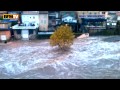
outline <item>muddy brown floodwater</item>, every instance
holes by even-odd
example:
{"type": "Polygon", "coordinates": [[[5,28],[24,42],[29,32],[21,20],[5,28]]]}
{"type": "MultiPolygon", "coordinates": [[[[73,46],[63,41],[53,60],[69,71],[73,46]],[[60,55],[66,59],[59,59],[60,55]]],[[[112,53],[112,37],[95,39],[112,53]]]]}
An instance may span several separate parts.
{"type": "Polygon", "coordinates": [[[0,79],[7,79],[11,78],[18,79],[120,79],[120,36],[109,36],[105,37],[101,36],[97,36],[95,37],[90,37],[86,39],[75,39],[74,43],[69,51],[63,52],[57,49],[57,47],[51,47],[49,44],[49,40],[42,40],[26,41],[22,41],[10,42],[5,45],[0,45],[0,79]]]}

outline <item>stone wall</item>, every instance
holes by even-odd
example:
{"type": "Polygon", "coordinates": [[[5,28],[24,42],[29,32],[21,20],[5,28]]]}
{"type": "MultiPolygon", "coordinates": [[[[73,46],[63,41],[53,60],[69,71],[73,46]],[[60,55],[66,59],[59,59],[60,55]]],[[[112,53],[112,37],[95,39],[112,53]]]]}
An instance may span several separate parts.
{"type": "MultiPolygon", "coordinates": [[[[17,31],[15,29],[14,32],[15,39],[20,40],[22,40],[22,32],[21,34],[17,34],[17,31]]],[[[33,40],[36,39],[36,29],[35,31],[34,29],[33,34],[29,34],[29,40],[33,40]]]]}
{"type": "Polygon", "coordinates": [[[11,35],[10,31],[0,31],[0,41],[1,39],[1,35],[6,35],[7,40],[9,40],[11,36],[11,35]]]}
{"type": "Polygon", "coordinates": [[[18,31],[14,30],[14,35],[15,39],[18,39],[16,40],[22,39],[22,38],[21,34],[17,34],[17,32],[18,31]]]}
{"type": "Polygon", "coordinates": [[[29,35],[29,39],[32,40],[36,39],[36,30],[35,30],[32,32],[34,33],[29,35]]]}

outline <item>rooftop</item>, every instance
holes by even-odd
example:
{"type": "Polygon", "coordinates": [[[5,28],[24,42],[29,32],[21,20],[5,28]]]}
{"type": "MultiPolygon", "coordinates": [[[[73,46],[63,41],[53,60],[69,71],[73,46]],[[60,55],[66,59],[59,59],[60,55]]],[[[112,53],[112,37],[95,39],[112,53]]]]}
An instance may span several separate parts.
{"type": "Polygon", "coordinates": [[[0,24],[8,24],[10,22],[1,22],[0,20],[0,24]]]}
{"type": "Polygon", "coordinates": [[[39,14],[39,11],[23,11],[22,14],[27,15],[34,15],[39,14]]]}
{"type": "Polygon", "coordinates": [[[48,14],[48,11],[39,11],[39,14],[48,14]]]}
{"type": "Polygon", "coordinates": [[[108,11],[108,13],[116,13],[116,11],[108,11]]]}
{"type": "Polygon", "coordinates": [[[29,15],[33,15],[44,14],[48,14],[48,11],[23,11],[22,14],[29,15]]]}

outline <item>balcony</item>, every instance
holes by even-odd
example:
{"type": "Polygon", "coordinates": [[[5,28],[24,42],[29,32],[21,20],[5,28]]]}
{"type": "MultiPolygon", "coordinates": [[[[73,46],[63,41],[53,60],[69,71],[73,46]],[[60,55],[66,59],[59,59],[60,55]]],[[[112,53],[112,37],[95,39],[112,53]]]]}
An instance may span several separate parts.
{"type": "Polygon", "coordinates": [[[89,25],[85,26],[90,29],[106,29],[106,26],[92,26],[94,25],[87,26],[89,25]]]}
{"type": "Polygon", "coordinates": [[[108,11],[108,14],[116,14],[116,11],[108,11]]]}
{"type": "Polygon", "coordinates": [[[0,23],[0,29],[10,29],[10,25],[12,24],[8,23],[0,23]]]}
{"type": "Polygon", "coordinates": [[[16,24],[18,25],[15,25],[11,28],[14,29],[37,29],[37,27],[35,26],[30,26],[20,25],[16,24]]]}

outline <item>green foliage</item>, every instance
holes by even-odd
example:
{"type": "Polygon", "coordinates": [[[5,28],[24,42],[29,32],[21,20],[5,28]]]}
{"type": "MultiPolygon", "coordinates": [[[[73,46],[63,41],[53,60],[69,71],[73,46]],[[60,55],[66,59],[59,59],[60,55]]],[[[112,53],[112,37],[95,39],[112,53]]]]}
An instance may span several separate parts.
{"type": "Polygon", "coordinates": [[[58,30],[54,30],[56,31],[50,36],[50,45],[53,46],[58,46],[62,49],[69,48],[73,43],[74,37],[75,37],[72,31],[71,27],[70,27],[66,25],[61,25],[61,26],[56,29],[58,30]]]}
{"type": "Polygon", "coordinates": [[[16,21],[14,23],[13,21],[11,25],[13,26],[19,23],[16,21]]]}
{"type": "Polygon", "coordinates": [[[115,32],[117,35],[120,35],[120,21],[118,21],[117,24],[115,32]]]}
{"type": "Polygon", "coordinates": [[[113,30],[105,30],[101,33],[104,35],[115,35],[115,29],[111,29],[113,30]]]}
{"type": "Polygon", "coordinates": [[[0,20],[3,20],[3,17],[0,17],[0,20]]]}

